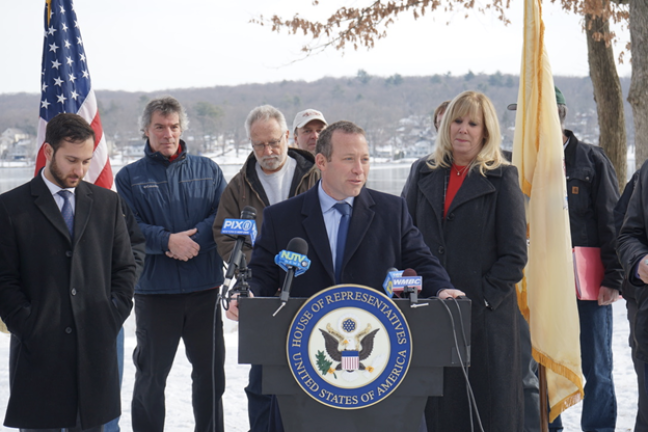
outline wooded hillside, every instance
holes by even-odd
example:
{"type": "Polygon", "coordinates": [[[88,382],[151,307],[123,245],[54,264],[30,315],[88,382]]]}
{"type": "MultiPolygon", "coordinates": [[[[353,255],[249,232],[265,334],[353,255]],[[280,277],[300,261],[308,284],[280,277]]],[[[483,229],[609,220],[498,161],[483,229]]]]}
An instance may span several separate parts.
{"type": "MultiPolygon", "coordinates": [[[[149,93],[112,91],[97,91],[100,113],[106,135],[116,151],[122,147],[141,143],[141,137],[137,127],[137,119],[144,106],[151,98],[162,95],[171,95],[179,99],[187,109],[190,120],[189,130],[184,133],[185,138],[193,137],[192,151],[217,151],[219,145],[238,144],[248,151],[243,124],[248,112],[257,105],[271,104],[283,111],[290,128],[294,115],[307,107],[321,110],[329,122],[344,119],[353,121],[365,128],[373,149],[387,145],[407,147],[423,139],[431,139],[434,134],[431,128],[430,115],[438,104],[465,90],[477,90],[486,93],[492,100],[498,112],[504,135],[504,146],[511,146],[515,114],[505,107],[517,100],[518,76],[497,74],[489,75],[469,73],[463,76],[441,75],[414,77],[395,75],[388,77],[371,76],[360,69],[356,77],[340,78],[324,78],[313,82],[297,81],[286,81],[275,83],[188,89],[173,89],[149,93]]],[[[590,77],[555,77],[556,85],[564,92],[569,110],[566,124],[583,140],[598,144],[598,132],[596,110],[590,77]]],[[[35,136],[39,102],[39,94],[0,94],[0,133],[8,128],[17,128],[35,136]]],[[[634,143],[631,115],[627,115],[628,147],[634,143]]],[[[626,95],[630,82],[629,78],[622,78],[622,84],[626,95]]],[[[626,111],[630,113],[630,107],[626,104],[626,111]]]]}

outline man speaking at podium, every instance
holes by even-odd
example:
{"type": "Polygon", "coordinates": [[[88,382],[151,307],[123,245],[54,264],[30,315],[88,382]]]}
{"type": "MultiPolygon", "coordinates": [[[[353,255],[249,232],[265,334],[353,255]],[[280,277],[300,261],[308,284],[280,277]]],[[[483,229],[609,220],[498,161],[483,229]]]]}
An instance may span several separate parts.
{"type": "MultiPolygon", "coordinates": [[[[281,285],[286,274],[273,259],[295,237],[303,238],[308,244],[308,256],[311,261],[310,269],[294,280],[291,292],[292,297],[308,297],[328,287],[342,283],[360,284],[380,290],[386,273],[391,267],[415,269],[423,279],[422,298],[437,295],[442,298],[462,296],[462,291],[454,289],[446,272],[425,244],[419,231],[413,225],[404,200],[399,197],[364,188],[369,171],[369,152],[364,130],[351,122],[341,121],[328,126],[317,139],[315,163],[321,172],[321,180],[317,185],[301,195],[265,208],[261,233],[255,245],[249,267],[252,269],[251,288],[255,296],[273,296],[281,285]]],[[[278,413],[272,412],[270,430],[282,430],[280,420],[272,417],[278,413]]],[[[227,315],[235,320],[238,316],[238,310],[233,301],[227,315]]]]}
{"type": "MultiPolygon", "coordinates": [[[[438,294],[441,298],[456,297],[464,293],[454,289],[446,272],[425,244],[418,229],[413,225],[404,200],[399,197],[364,188],[369,171],[369,152],[364,130],[351,122],[339,121],[327,127],[318,138],[316,150],[316,164],[321,172],[321,181],[308,191],[296,197],[266,208],[261,233],[255,245],[250,265],[252,271],[251,288],[255,296],[273,296],[282,284],[285,272],[274,263],[274,258],[295,237],[302,237],[309,245],[310,270],[294,280],[291,292],[292,297],[309,297],[321,290],[340,283],[356,283],[379,289],[389,268],[413,268],[423,278],[422,297],[430,297],[438,294]],[[346,239],[339,237],[340,231],[347,231],[346,239]]],[[[229,316],[236,319],[239,311],[232,305],[229,316]]]]}
{"type": "Polygon", "coordinates": [[[295,237],[302,237],[309,245],[308,255],[312,262],[309,270],[294,280],[291,297],[309,297],[327,287],[342,283],[356,283],[379,289],[389,268],[413,268],[423,279],[422,297],[430,297],[438,293],[444,297],[461,295],[459,291],[454,290],[446,272],[424,243],[419,231],[413,225],[404,201],[398,197],[364,188],[369,171],[369,152],[364,130],[351,122],[341,121],[333,124],[323,131],[316,144],[316,164],[321,172],[321,181],[304,194],[265,209],[262,233],[255,246],[250,265],[252,272],[251,288],[256,296],[272,296],[281,285],[285,273],[274,262],[274,257],[295,237]],[[346,240],[339,236],[340,231],[347,231],[346,240]]]}

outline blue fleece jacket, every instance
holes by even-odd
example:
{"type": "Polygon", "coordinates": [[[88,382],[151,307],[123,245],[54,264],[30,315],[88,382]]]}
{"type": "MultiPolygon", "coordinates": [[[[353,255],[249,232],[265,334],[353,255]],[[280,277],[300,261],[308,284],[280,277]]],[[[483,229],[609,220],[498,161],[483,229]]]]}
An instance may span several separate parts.
{"type": "Polygon", "coordinates": [[[181,140],[181,154],[171,162],[158,152],[152,152],[147,140],[145,147],[145,157],[121,169],[116,176],[117,190],[131,208],[146,239],[146,259],[143,273],[135,289],[135,294],[177,294],[195,292],[216,287],[223,283],[222,261],[217,252],[212,232],[212,227],[222,193],[226,186],[226,182],[218,165],[210,159],[187,154],[186,144],[181,140]],[[200,246],[200,254],[186,262],[167,257],[169,234],[188,230],[197,227],[197,233],[192,237],[200,246]]]}

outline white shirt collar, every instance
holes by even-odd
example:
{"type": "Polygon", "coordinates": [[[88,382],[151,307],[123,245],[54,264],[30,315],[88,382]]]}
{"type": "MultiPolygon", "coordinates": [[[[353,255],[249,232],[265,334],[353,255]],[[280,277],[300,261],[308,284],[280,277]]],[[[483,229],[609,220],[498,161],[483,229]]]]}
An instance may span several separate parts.
{"type": "Polygon", "coordinates": [[[568,137],[566,142],[564,143],[563,150],[564,148],[564,151],[569,144],[571,139],[572,138],[568,137]]]}
{"type": "MultiPolygon", "coordinates": [[[[318,194],[321,205],[322,213],[325,213],[333,208],[333,206],[339,202],[343,202],[337,200],[328,195],[323,189],[321,179],[318,184],[318,194]]],[[[347,197],[342,201],[346,202],[353,208],[354,197],[347,197]]]]}
{"type": "Polygon", "coordinates": [[[44,173],[46,168],[48,167],[46,167],[41,170],[40,174],[46,185],[52,194],[53,196],[57,196],[58,192],[62,190],[67,190],[74,194],[75,192],[75,188],[62,188],[56,184],[52,182],[47,179],[44,173]]]}

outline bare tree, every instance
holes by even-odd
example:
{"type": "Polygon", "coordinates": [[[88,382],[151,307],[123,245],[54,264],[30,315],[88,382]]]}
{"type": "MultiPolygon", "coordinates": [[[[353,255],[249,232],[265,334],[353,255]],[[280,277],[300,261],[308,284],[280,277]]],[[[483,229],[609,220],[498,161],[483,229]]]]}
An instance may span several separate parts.
{"type": "MultiPolygon", "coordinates": [[[[275,15],[266,21],[263,17],[252,21],[261,25],[270,24],[273,31],[287,30],[294,34],[298,32],[312,36],[312,42],[301,49],[309,56],[330,47],[343,51],[349,43],[356,50],[360,47],[373,48],[376,41],[386,37],[388,28],[403,12],[411,13],[416,20],[428,12],[465,10],[466,16],[474,11],[481,13],[492,12],[505,24],[510,23],[504,12],[509,8],[511,0],[487,0],[479,5],[473,0],[395,0],[386,1],[376,0],[360,7],[341,7],[322,22],[306,20],[296,13],[292,19],[284,19],[275,15]]],[[[600,133],[600,142],[610,157],[620,180],[620,186],[625,184],[627,149],[622,94],[611,44],[616,38],[615,32],[610,31],[609,22],[629,22],[629,15],[626,4],[629,0],[550,0],[554,3],[559,3],[565,11],[579,14],[585,17],[585,26],[588,37],[588,51],[590,71],[598,113],[600,133]]],[[[638,82],[630,96],[631,105],[635,108],[635,126],[638,116],[642,115],[639,126],[644,132],[648,129],[646,91],[648,51],[645,38],[647,25],[645,11],[642,19],[635,28],[636,38],[641,41],[643,52],[632,47],[634,56],[643,56],[643,60],[637,60],[642,66],[643,81],[638,82]]],[[[630,1],[636,11],[647,8],[646,0],[630,1]]],[[[642,149],[642,161],[648,156],[648,145],[637,146],[642,149]]],[[[643,139],[648,141],[648,133],[643,133],[643,139]]],[[[317,5],[319,0],[314,0],[312,5],[317,5]]],[[[619,56],[620,62],[624,53],[619,56]]]]}
{"type": "MultiPolygon", "coordinates": [[[[224,116],[224,112],[222,108],[209,102],[201,101],[194,104],[193,109],[202,127],[203,141],[203,146],[205,151],[213,151],[212,145],[215,137],[213,135],[216,133],[219,121],[224,116]],[[207,140],[206,136],[210,136],[207,140]]],[[[225,143],[223,141],[223,147],[225,147],[225,143]]]]}
{"type": "Polygon", "coordinates": [[[622,91],[610,42],[605,40],[603,35],[610,34],[608,20],[602,16],[596,16],[585,14],[590,75],[592,80],[597,110],[600,134],[599,139],[599,145],[603,148],[610,159],[616,171],[621,191],[625,185],[627,166],[627,152],[625,122],[622,91]]]}
{"type": "Polygon", "coordinates": [[[632,108],[635,134],[634,141],[635,145],[636,165],[637,170],[648,157],[648,2],[635,0],[630,2],[629,7],[631,18],[629,22],[632,58],[632,74],[628,100],[632,108]]]}

